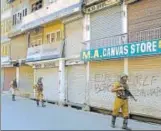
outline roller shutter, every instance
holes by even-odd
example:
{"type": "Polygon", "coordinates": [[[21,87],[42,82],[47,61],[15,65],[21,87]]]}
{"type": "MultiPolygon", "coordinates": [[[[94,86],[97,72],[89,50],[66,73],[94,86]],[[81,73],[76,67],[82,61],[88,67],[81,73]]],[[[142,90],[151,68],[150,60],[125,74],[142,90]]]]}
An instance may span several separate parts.
{"type": "Polygon", "coordinates": [[[40,69],[36,69],[35,71],[35,75],[36,81],[37,81],[39,77],[43,77],[44,93],[45,99],[56,102],[59,101],[59,77],[58,68],[42,68],[40,69]]]}
{"type": "Polygon", "coordinates": [[[88,99],[89,97],[89,104],[94,107],[104,108],[105,109],[112,110],[115,94],[110,91],[111,88],[113,83],[118,80],[119,80],[120,73],[122,73],[124,69],[124,60],[108,60],[110,61],[92,62],[90,64],[90,77],[88,93],[89,94],[88,99]]]}
{"type": "Polygon", "coordinates": [[[84,104],[85,102],[85,92],[87,83],[86,82],[87,78],[86,80],[86,66],[84,65],[71,65],[73,66],[69,66],[65,67],[67,68],[67,98],[68,102],[76,103],[80,104],[84,104]]]}
{"type": "Polygon", "coordinates": [[[130,102],[130,112],[132,113],[144,115],[152,117],[161,118],[161,56],[156,56],[152,57],[148,57],[138,58],[129,59],[129,74],[130,76],[129,81],[130,89],[131,91],[138,100],[137,102],[136,102],[132,100],[130,102]]]}

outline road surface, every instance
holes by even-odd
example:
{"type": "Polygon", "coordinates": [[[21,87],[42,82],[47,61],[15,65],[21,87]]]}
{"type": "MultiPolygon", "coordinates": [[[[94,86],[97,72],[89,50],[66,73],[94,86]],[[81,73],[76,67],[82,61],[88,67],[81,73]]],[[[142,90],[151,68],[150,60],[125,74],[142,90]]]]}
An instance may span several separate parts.
{"type": "MultiPolygon", "coordinates": [[[[2,94],[1,107],[2,108],[1,115],[1,129],[4,130],[110,130],[114,129],[110,127],[111,116],[99,114],[98,113],[86,112],[67,107],[62,107],[55,105],[49,104],[48,103],[46,108],[38,107],[36,105],[35,101],[29,100],[30,99],[20,98],[20,97],[14,102],[11,101],[11,96],[4,94],[2,94]]],[[[129,125],[132,129],[145,130],[161,130],[161,125],[140,122],[132,120],[129,121],[129,125]]],[[[122,118],[118,118],[117,121],[115,130],[120,130],[122,125],[122,118]]]]}

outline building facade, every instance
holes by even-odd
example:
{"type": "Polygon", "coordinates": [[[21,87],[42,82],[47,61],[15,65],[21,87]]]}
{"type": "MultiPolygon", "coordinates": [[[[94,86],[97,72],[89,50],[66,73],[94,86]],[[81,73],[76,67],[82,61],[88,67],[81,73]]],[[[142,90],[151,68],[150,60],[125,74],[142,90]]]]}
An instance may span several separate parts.
{"type": "Polygon", "coordinates": [[[13,64],[11,58],[11,39],[8,38],[8,35],[12,28],[12,21],[11,16],[12,10],[10,4],[9,4],[5,2],[7,1],[3,0],[1,2],[1,90],[4,91],[8,91],[9,89],[9,87],[10,81],[16,77],[16,69],[13,64]]]}
{"type": "MultiPolygon", "coordinates": [[[[137,103],[130,99],[130,113],[138,115],[159,118],[161,113],[160,101],[161,91],[160,87],[161,83],[161,35],[160,0],[100,0],[50,0],[12,0],[9,4],[10,13],[3,14],[3,21],[10,21],[11,25],[9,33],[5,34],[6,28],[3,28],[2,33],[4,36],[8,36],[2,44],[1,48],[2,52],[1,60],[9,62],[8,67],[4,67],[1,72],[3,84],[6,91],[8,86],[4,80],[10,81],[15,75],[18,81],[19,87],[22,91],[30,93],[30,97],[34,97],[34,93],[32,87],[37,81],[39,77],[43,77],[44,89],[44,96],[46,100],[54,102],[70,104],[76,104],[110,110],[111,111],[115,95],[111,93],[110,89],[115,81],[119,80],[120,75],[123,71],[129,75],[129,80],[130,90],[138,100],[137,103]],[[6,18],[6,14],[11,14],[6,18]]],[[[3,27],[5,22],[1,22],[3,27]]]]}
{"type": "MultiPolygon", "coordinates": [[[[85,52],[81,52],[81,59],[89,63],[89,70],[87,75],[89,76],[88,93],[88,101],[90,106],[102,108],[112,110],[112,104],[114,97],[110,90],[113,82],[119,79],[119,75],[122,71],[129,75],[129,83],[131,91],[138,100],[137,102],[130,99],[130,113],[132,114],[157,118],[161,118],[158,114],[161,112],[160,107],[160,80],[161,58],[161,50],[160,46],[161,40],[160,31],[160,8],[159,10],[160,1],[140,0],[126,0],[118,4],[106,9],[108,10],[105,14],[105,10],[100,10],[101,6],[105,7],[105,4],[94,1],[94,5],[89,5],[87,0],[87,6],[84,10],[88,13],[91,12],[90,17],[90,41],[85,42],[87,46],[85,52]],[[92,14],[96,9],[97,13],[92,14]],[[94,17],[92,16],[99,14],[99,15],[94,17]],[[94,39],[98,37],[98,39],[94,39]]],[[[117,2],[112,0],[106,2],[108,3],[117,2]]]]}

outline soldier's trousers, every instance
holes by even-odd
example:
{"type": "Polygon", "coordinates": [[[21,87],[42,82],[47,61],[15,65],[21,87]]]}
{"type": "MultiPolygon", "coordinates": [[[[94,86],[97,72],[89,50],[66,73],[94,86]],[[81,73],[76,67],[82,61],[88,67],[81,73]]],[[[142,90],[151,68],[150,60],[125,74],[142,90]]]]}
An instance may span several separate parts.
{"type": "Polygon", "coordinates": [[[43,92],[37,92],[36,94],[36,98],[38,101],[42,101],[43,99],[43,92]]]}
{"type": "Polygon", "coordinates": [[[117,116],[119,112],[120,108],[122,111],[122,113],[124,118],[128,118],[129,114],[128,109],[128,100],[127,99],[123,99],[116,97],[115,100],[113,110],[112,116],[113,114],[113,116],[117,116]]]}

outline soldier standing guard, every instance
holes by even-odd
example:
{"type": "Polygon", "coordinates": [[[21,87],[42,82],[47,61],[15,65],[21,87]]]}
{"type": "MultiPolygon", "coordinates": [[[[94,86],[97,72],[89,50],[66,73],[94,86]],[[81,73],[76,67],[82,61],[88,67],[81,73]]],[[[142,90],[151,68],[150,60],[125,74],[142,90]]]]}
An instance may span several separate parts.
{"type": "Polygon", "coordinates": [[[129,87],[127,83],[128,77],[129,76],[123,73],[121,76],[120,81],[114,83],[114,86],[113,86],[111,91],[114,92],[116,92],[116,96],[115,100],[114,105],[112,116],[112,121],[111,125],[114,129],[115,125],[116,118],[119,112],[120,108],[121,108],[124,120],[123,123],[122,129],[130,130],[132,129],[128,128],[127,123],[128,125],[128,119],[129,115],[128,108],[128,97],[125,92],[125,89],[129,89],[129,87]]]}
{"type": "Polygon", "coordinates": [[[12,94],[12,101],[15,101],[15,92],[17,88],[17,84],[16,79],[15,79],[11,81],[10,86],[10,90],[12,94]]]}
{"type": "Polygon", "coordinates": [[[42,79],[44,78],[40,77],[37,82],[36,87],[36,103],[38,107],[39,105],[39,101],[41,101],[42,105],[42,107],[45,107],[43,97],[43,86],[42,79]]]}

